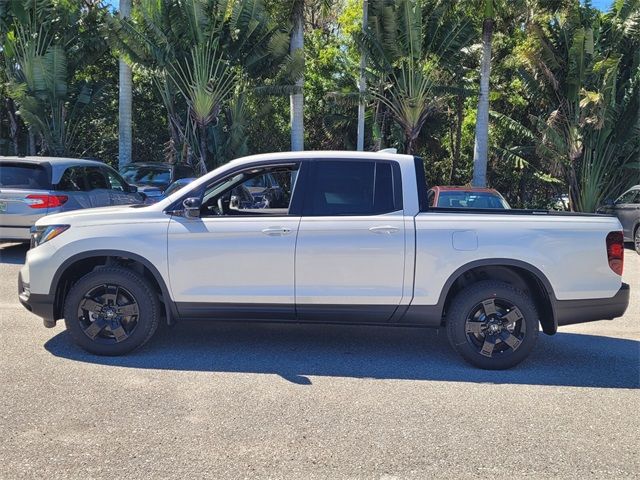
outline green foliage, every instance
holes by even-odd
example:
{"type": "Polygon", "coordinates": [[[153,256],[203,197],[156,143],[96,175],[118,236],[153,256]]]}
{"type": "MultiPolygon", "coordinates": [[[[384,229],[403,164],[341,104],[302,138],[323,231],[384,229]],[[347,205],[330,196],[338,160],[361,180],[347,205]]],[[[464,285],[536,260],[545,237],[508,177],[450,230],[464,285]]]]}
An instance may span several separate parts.
{"type": "MultiPolygon", "coordinates": [[[[118,143],[118,57],[122,55],[133,65],[133,158],[139,160],[166,160],[205,164],[207,170],[244,154],[290,150],[289,94],[296,91],[295,82],[304,72],[305,144],[309,149],[355,149],[360,51],[367,53],[367,78],[365,147],[371,149],[393,146],[424,157],[429,184],[466,184],[471,180],[484,0],[369,0],[367,32],[362,33],[362,0],[304,0],[305,54],[289,54],[292,11],[301,0],[135,0],[131,20],[122,21],[94,0],[0,0],[0,94],[0,154],[37,152],[88,156],[116,163],[118,143]]],[[[640,0],[617,0],[603,13],[578,0],[494,0],[493,5],[494,30],[491,75],[488,181],[516,207],[548,207],[552,197],[570,192],[574,209],[592,211],[605,197],[613,197],[640,178],[640,0]]]]}
{"type": "Polygon", "coordinates": [[[52,0],[17,0],[4,3],[0,12],[3,27],[1,39],[8,95],[17,105],[19,109],[16,113],[39,135],[42,150],[53,155],[66,155],[77,151],[77,132],[86,110],[93,106],[101,90],[101,85],[80,80],[75,77],[77,72],[94,61],[107,50],[104,40],[94,38],[94,31],[106,13],[100,6],[91,3],[85,7],[69,2],[56,2],[52,0]]]}

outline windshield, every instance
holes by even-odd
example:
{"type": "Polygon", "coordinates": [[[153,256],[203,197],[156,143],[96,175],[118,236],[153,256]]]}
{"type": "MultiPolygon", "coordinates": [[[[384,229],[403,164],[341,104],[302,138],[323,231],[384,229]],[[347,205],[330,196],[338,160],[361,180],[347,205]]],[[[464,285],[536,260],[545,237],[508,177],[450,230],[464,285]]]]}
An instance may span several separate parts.
{"type": "Polygon", "coordinates": [[[165,196],[168,196],[192,182],[195,178],[187,178],[185,179],[177,180],[168,187],[165,192],[165,196]]]}
{"type": "Polygon", "coordinates": [[[161,167],[145,166],[128,165],[121,170],[121,174],[129,184],[160,186],[167,185],[171,179],[171,173],[170,169],[161,167]]]}
{"type": "Polygon", "coordinates": [[[495,193],[487,192],[459,191],[441,191],[438,196],[438,207],[461,208],[501,209],[509,209],[510,207],[504,199],[495,193]]]}

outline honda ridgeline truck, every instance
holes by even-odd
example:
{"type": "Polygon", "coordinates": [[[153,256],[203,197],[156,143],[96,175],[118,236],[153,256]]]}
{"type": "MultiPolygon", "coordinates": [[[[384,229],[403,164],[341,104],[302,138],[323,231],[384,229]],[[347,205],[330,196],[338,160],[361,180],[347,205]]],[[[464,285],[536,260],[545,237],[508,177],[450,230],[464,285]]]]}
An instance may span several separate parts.
{"type": "Polygon", "coordinates": [[[452,347],[470,363],[481,368],[502,369],[516,365],[531,352],[540,329],[551,336],[563,325],[623,316],[629,302],[629,286],[621,282],[624,249],[620,222],[609,216],[540,211],[429,208],[422,160],[410,156],[387,153],[337,152],[300,152],[259,155],[236,160],[206,175],[154,205],[97,208],[47,216],[38,221],[32,232],[32,245],[19,276],[19,299],[50,328],[61,318],[75,341],[90,353],[119,356],[141,346],[151,338],[159,324],[192,319],[371,325],[446,328],[452,347]],[[237,192],[264,178],[275,178],[284,197],[283,202],[239,202],[237,192]]]}

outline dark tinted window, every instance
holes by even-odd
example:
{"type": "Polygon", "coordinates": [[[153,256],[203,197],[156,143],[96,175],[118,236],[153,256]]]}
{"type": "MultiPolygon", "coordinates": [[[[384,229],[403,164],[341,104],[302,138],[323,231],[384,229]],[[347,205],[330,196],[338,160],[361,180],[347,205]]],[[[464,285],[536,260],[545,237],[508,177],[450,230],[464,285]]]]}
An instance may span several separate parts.
{"type": "Polygon", "coordinates": [[[87,186],[88,190],[105,189],[110,189],[111,187],[108,178],[107,178],[105,170],[99,167],[87,167],[85,170],[87,186]]]}
{"type": "Polygon", "coordinates": [[[87,188],[85,184],[84,171],[84,167],[68,167],[64,172],[59,181],[57,185],[57,190],[66,191],[86,191],[87,188]]]}
{"type": "Polygon", "coordinates": [[[130,164],[123,168],[124,169],[120,172],[126,181],[131,184],[140,185],[162,186],[167,185],[171,182],[171,172],[170,168],[150,166],[138,166],[134,164],[130,164]]]}
{"type": "Polygon", "coordinates": [[[42,166],[38,165],[14,163],[0,163],[0,187],[13,188],[36,189],[50,189],[50,179],[48,173],[42,166]]]}
{"type": "Polygon", "coordinates": [[[191,177],[194,177],[194,173],[190,166],[184,165],[177,164],[179,165],[175,165],[174,176],[174,180],[191,177]]]}
{"type": "Polygon", "coordinates": [[[320,161],[315,164],[310,197],[306,208],[308,214],[317,216],[326,215],[373,215],[387,213],[402,209],[401,203],[399,171],[395,173],[391,163],[383,162],[338,160],[340,161],[320,161]]]}

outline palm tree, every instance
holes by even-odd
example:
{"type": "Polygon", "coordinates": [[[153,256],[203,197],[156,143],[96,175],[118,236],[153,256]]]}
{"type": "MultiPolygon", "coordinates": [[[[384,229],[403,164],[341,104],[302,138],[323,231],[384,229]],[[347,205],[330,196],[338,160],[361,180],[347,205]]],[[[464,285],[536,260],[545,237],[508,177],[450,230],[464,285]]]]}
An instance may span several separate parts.
{"type": "MultiPolygon", "coordinates": [[[[131,162],[132,152],[132,73],[131,68],[122,57],[119,60],[119,153],[118,158],[119,168],[131,162]]],[[[119,14],[121,18],[129,18],[131,11],[131,0],[120,0],[120,5],[119,14]]]]}
{"type": "MultiPolygon", "coordinates": [[[[263,0],[164,0],[140,0],[136,5],[132,19],[114,20],[110,28],[114,49],[126,56],[131,63],[150,72],[167,111],[171,139],[167,155],[179,161],[196,164],[201,171],[219,164],[216,128],[220,114],[231,106],[231,100],[241,95],[242,88],[266,78],[278,80],[291,86],[291,78],[299,78],[295,60],[289,57],[289,37],[267,15],[263,0]]],[[[235,134],[241,130],[227,125],[229,133],[235,134]]],[[[225,113],[224,118],[233,120],[240,117],[225,113]]]]}
{"type": "MultiPolygon", "coordinates": [[[[357,151],[364,151],[365,117],[365,96],[367,87],[366,86],[366,78],[365,74],[366,68],[366,52],[361,49],[360,56],[361,54],[360,63],[359,92],[357,131],[357,151]]],[[[368,19],[368,0],[363,0],[362,17],[362,31],[365,32],[367,27],[368,19]]]]}
{"type": "MultiPolygon", "coordinates": [[[[640,39],[636,25],[640,14],[640,3],[616,2],[611,12],[603,16],[594,10],[576,2],[564,8],[551,22],[543,17],[533,22],[529,28],[531,41],[520,52],[526,70],[522,72],[522,79],[538,112],[528,118],[531,127],[520,125],[512,119],[508,119],[518,140],[525,139],[547,163],[552,174],[562,177],[569,192],[571,210],[593,212],[606,196],[615,195],[634,183],[640,169],[640,69],[637,64],[640,39]]],[[[510,147],[510,155],[518,157],[518,151],[529,151],[529,145],[510,147]]]]}
{"type": "Polygon", "coordinates": [[[484,0],[484,16],[482,30],[482,54],[480,72],[480,90],[478,102],[475,137],[473,164],[473,174],[472,185],[478,187],[485,187],[487,182],[486,179],[488,156],[489,136],[489,85],[491,65],[491,60],[492,42],[494,26],[494,7],[493,0],[484,0]]]}
{"type": "MultiPolygon", "coordinates": [[[[291,151],[300,151],[304,150],[304,99],[303,94],[304,76],[302,73],[295,81],[294,88],[290,96],[291,151]]],[[[292,27],[290,43],[290,52],[292,57],[304,58],[304,0],[294,0],[291,15],[292,27]]]]}
{"type": "Polygon", "coordinates": [[[32,132],[39,137],[42,150],[50,155],[61,156],[77,152],[79,147],[78,126],[88,108],[94,105],[101,88],[89,82],[77,80],[76,74],[104,53],[107,45],[95,33],[106,11],[96,3],[88,2],[83,6],[72,3],[61,3],[50,0],[18,0],[3,6],[7,20],[2,33],[2,50],[4,59],[8,94],[18,107],[18,113],[32,132]]]}
{"type": "Polygon", "coordinates": [[[355,34],[355,41],[365,54],[369,68],[368,72],[372,79],[370,90],[371,94],[378,104],[374,129],[384,135],[386,111],[403,132],[402,147],[407,154],[414,154],[419,136],[426,121],[440,107],[440,98],[436,92],[441,89],[440,80],[441,68],[449,62],[458,63],[461,50],[471,37],[472,30],[469,23],[457,16],[451,14],[451,5],[446,1],[399,0],[393,4],[383,0],[370,0],[368,26],[364,32],[355,34]]]}

